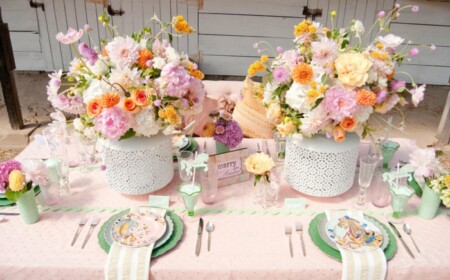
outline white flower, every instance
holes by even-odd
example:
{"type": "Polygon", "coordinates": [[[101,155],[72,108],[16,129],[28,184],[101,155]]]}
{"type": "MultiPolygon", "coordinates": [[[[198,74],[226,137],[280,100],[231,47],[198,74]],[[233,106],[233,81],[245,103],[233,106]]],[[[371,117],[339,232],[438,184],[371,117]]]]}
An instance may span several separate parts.
{"type": "Polygon", "coordinates": [[[94,74],[98,76],[102,76],[104,74],[108,71],[108,67],[106,63],[105,62],[104,58],[101,56],[100,55],[96,62],[90,69],[94,74]]]}
{"type": "Polygon", "coordinates": [[[86,127],[83,132],[84,136],[89,139],[93,139],[92,140],[97,138],[97,134],[93,127],[86,127]]]}
{"type": "Polygon", "coordinates": [[[83,103],[88,104],[90,100],[100,96],[101,95],[106,92],[117,91],[115,88],[113,88],[104,81],[103,80],[93,79],[88,88],[84,91],[83,96],[83,103]]]}
{"type": "Polygon", "coordinates": [[[300,129],[303,134],[309,137],[317,133],[326,126],[330,123],[330,119],[329,119],[327,110],[322,105],[322,104],[305,114],[303,119],[301,120],[302,122],[300,129]]]}
{"type": "Polygon", "coordinates": [[[434,175],[439,176],[441,170],[440,163],[436,156],[435,150],[432,148],[426,148],[424,149],[418,149],[414,151],[414,152],[410,154],[410,164],[413,166],[415,175],[418,176],[428,177],[434,175]]]}
{"type": "Polygon", "coordinates": [[[170,62],[178,61],[180,60],[180,56],[177,51],[173,48],[172,47],[168,47],[167,49],[166,47],[166,57],[169,63],[170,62]]]}
{"type": "Polygon", "coordinates": [[[81,71],[84,66],[83,61],[77,57],[74,57],[70,63],[68,76],[75,76],[81,74],[81,71]]]}
{"type": "Polygon", "coordinates": [[[135,125],[133,128],[139,136],[140,135],[149,136],[154,135],[158,133],[160,128],[159,124],[155,121],[155,114],[153,110],[154,109],[148,109],[146,108],[139,111],[139,112],[135,114],[135,125]]]}
{"type": "Polygon", "coordinates": [[[424,84],[416,88],[411,90],[412,97],[412,101],[414,106],[417,107],[419,103],[423,100],[424,96],[424,92],[425,90],[426,84],[424,84]]]}
{"type": "Polygon", "coordinates": [[[337,58],[338,54],[338,46],[334,41],[329,39],[325,37],[320,39],[322,40],[313,42],[311,44],[313,52],[312,62],[310,62],[314,65],[317,65],[324,66],[331,62],[332,62],[337,58]]]}
{"type": "Polygon", "coordinates": [[[352,26],[351,29],[354,33],[355,31],[355,35],[357,38],[361,38],[361,35],[364,34],[365,30],[364,26],[362,22],[358,20],[356,20],[352,26]]]}
{"type": "Polygon", "coordinates": [[[47,172],[47,168],[43,160],[27,159],[29,160],[24,160],[22,163],[22,171],[23,171],[25,175],[26,181],[32,181],[34,186],[35,185],[39,185],[43,187],[46,184],[47,180],[48,173],[47,172]]]}
{"type": "Polygon", "coordinates": [[[141,39],[139,43],[141,49],[147,48],[147,40],[149,39],[141,39]]]}
{"type": "Polygon", "coordinates": [[[126,90],[131,87],[138,87],[140,84],[140,79],[141,71],[136,68],[131,69],[127,67],[123,67],[125,68],[120,68],[112,69],[111,72],[110,77],[110,81],[112,84],[116,83],[120,85],[126,90]]]}
{"type": "Polygon", "coordinates": [[[386,48],[395,48],[402,44],[404,40],[403,38],[396,36],[392,34],[389,34],[383,37],[381,36],[378,37],[378,41],[383,44],[386,48]]]}
{"type": "Polygon", "coordinates": [[[274,90],[275,90],[277,86],[272,85],[274,84],[268,83],[265,86],[264,90],[263,103],[263,104],[267,105],[268,104],[272,101],[272,94],[274,90]]]}
{"type": "Polygon", "coordinates": [[[73,120],[73,126],[75,130],[80,131],[80,132],[84,130],[85,127],[82,122],[80,118],[77,118],[73,120]]]}
{"type": "Polygon", "coordinates": [[[110,58],[111,62],[122,68],[125,67],[131,67],[133,63],[136,63],[139,56],[139,52],[140,46],[136,41],[131,38],[127,36],[126,38],[118,36],[114,38],[114,40],[106,45],[106,49],[110,58]]]}
{"type": "Polygon", "coordinates": [[[153,60],[153,68],[158,69],[162,69],[166,63],[166,62],[163,58],[159,57],[155,57],[153,60]]]}
{"type": "Polygon", "coordinates": [[[373,107],[371,106],[357,106],[357,108],[354,114],[354,116],[358,123],[362,123],[368,120],[368,119],[373,112],[373,107]]]}
{"type": "Polygon", "coordinates": [[[309,85],[302,85],[298,83],[294,82],[291,87],[286,93],[285,100],[286,98],[286,104],[290,106],[291,108],[295,109],[300,113],[304,113],[308,112],[310,108],[307,101],[306,97],[306,93],[309,89],[309,85]]]}

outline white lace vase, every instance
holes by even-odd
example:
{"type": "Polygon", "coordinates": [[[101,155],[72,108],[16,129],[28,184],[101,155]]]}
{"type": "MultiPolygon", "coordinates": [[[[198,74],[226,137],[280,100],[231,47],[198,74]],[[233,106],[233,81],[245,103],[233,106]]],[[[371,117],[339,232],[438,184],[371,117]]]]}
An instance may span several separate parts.
{"type": "Polygon", "coordinates": [[[159,190],[168,184],[172,179],[174,174],[173,167],[172,143],[170,136],[159,134],[151,137],[133,137],[128,139],[117,141],[102,141],[103,146],[104,160],[106,168],[105,172],[107,182],[110,188],[120,193],[137,195],[150,193],[159,190]]]}
{"type": "Polygon", "coordinates": [[[340,143],[323,135],[316,135],[310,138],[306,137],[302,140],[298,141],[288,138],[286,146],[285,171],[285,178],[295,190],[308,195],[319,197],[330,197],[339,195],[349,190],[353,184],[354,179],[359,147],[359,137],[354,133],[347,133],[345,141],[340,143]]]}

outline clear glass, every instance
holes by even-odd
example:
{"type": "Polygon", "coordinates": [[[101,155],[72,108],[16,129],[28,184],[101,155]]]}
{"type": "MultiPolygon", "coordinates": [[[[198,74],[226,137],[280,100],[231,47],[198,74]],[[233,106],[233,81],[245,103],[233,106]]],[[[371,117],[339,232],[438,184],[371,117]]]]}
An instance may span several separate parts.
{"type": "Polygon", "coordinates": [[[390,188],[391,198],[391,204],[393,212],[392,215],[389,215],[388,218],[390,222],[398,224],[402,224],[404,222],[403,215],[404,209],[407,203],[412,197],[414,195],[414,191],[408,186],[406,182],[406,178],[401,178],[398,182],[398,190],[395,186],[390,188]]]}
{"type": "Polygon", "coordinates": [[[387,172],[386,171],[385,169],[380,169],[380,168],[375,170],[372,180],[371,195],[370,194],[372,204],[376,207],[381,208],[383,208],[389,206],[391,201],[391,196],[388,183],[383,181],[383,172],[387,172]]]}
{"type": "Polygon", "coordinates": [[[185,215],[184,214],[184,219],[189,222],[197,220],[195,217],[195,208],[199,197],[202,190],[202,186],[199,184],[195,182],[194,183],[190,182],[185,182],[181,184],[180,184],[178,188],[178,192],[179,192],[183,201],[186,211],[187,216],[185,215]]]}
{"type": "Polygon", "coordinates": [[[177,159],[179,166],[179,173],[180,179],[184,182],[188,182],[192,180],[193,172],[193,168],[194,154],[190,151],[179,151],[177,154],[177,159]]]}
{"type": "Polygon", "coordinates": [[[400,145],[399,143],[389,140],[382,140],[381,143],[381,150],[383,158],[383,168],[387,168],[389,167],[389,163],[392,159],[397,150],[399,149],[400,145]]]}
{"type": "MultiPolygon", "coordinates": [[[[208,172],[201,172],[200,177],[202,187],[202,191],[201,196],[203,203],[208,204],[213,204],[217,201],[219,189],[217,177],[207,173],[208,172]]],[[[198,169],[197,172],[199,172],[198,169]]]]}
{"type": "Polygon", "coordinates": [[[67,146],[61,143],[60,145],[53,146],[51,149],[51,154],[50,158],[46,162],[47,166],[50,172],[52,172],[55,181],[59,179],[59,187],[61,196],[69,196],[71,193],[69,178],[70,173],[69,164],[69,157],[67,151],[67,146]]]}
{"type": "Polygon", "coordinates": [[[268,182],[263,178],[256,184],[255,189],[255,194],[254,203],[260,206],[265,209],[267,208],[276,207],[278,204],[281,181],[284,175],[283,168],[281,165],[272,169],[269,178],[270,182],[268,182]]]}
{"type": "Polygon", "coordinates": [[[278,132],[277,131],[274,135],[275,146],[276,152],[275,161],[281,162],[284,161],[285,157],[286,142],[286,138],[283,136],[278,132]]]}
{"type": "Polygon", "coordinates": [[[373,177],[374,171],[379,162],[377,156],[362,156],[359,161],[360,165],[359,170],[359,175],[358,179],[359,185],[359,195],[357,200],[355,204],[354,203],[354,208],[359,210],[363,210],[367,209],[367,205],[365,201],[366,192],[370,185],[373,177]]]}
{"type": "Polygon", "coordinates": [[[80,172],[85,173],[89,171],[91,166],[99,162],[99,158],[97,156],[97,151],[96,147],[97,139],[90,139],[78,134],[77,136],[78,138],[79,152],[81,159],[81,163],[82,165],[80,169],[80,172]]]}

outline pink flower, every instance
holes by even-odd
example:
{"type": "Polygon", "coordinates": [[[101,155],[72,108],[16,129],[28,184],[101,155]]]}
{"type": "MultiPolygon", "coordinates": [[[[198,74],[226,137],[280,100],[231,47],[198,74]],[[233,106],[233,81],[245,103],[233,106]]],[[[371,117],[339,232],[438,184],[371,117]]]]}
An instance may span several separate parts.
{"type": "Polygon", "coordinates": [[[140,47],[138,43],[131,38],[127,36],[126,38],[117,36],[119,37],[115,37],[113,41],[109,43],[105,47],[112,62],[121,68],[131,68],[132,65],[137,62],[139,55],[139,51],[140,47]]]}
{"type": "Polygon", "coordinates": [[[386,100],[387,96],[387,91],[383,89],[380,90],[376,93],[377,97],[377,104],[379,104],[386,100]]]}
{"type": "Polygon", "coordinates": [[[258,43],[254,43],[253,46],[254,49],[258,49],[259,45],[258,47],[258,43]]]}
{"type": "Polygon", "coordinates": [[[170,96],[181,98],[185,96],[189,89],[192,79],[193,79],[181,65],[177,62],[170,62],[164,66],[161,72],[161,76],[157,80],[161,89],[170,96]]]}
{"type": "Polygon", "coordinates": [[[60,94],[55,96],[53,95],[49,95],[48,100],[51,102],[52,106],[59,110],[72,114],[83,114],[85,111],[85,106],[83,102],[82,98],[79,94],[71,95],[60,94]]]}
{"type": "Polygon", "coordinates": [[[129,113],[122,110],[117,107],[110,107],[112,108],[103,109],[101,113],[94,119],[94,129],[100,132],[105,137],[109,139],[114,141],[119,139],[125,132],[129,130],[131,126],[129,113]]]}
{"type": "Polygon", "coordinates": [[[323,66],[333,61],[337,58],[338,54],[338,47],[336,43],[334,41],[324,37],[320,41],[316,42],[312,42],[311,44],[313,51],[312,64],[323,66]]]}
{"type": "Polygon", "coordinates": [[[84,32],[83,29],[81,29],[77,32],[75,29],[71,28],[69,28],[66,35],[65,35],[61,32],[60,31],[57,35],[56,33],[56,39],[61,43],[66,44],[70,44],[74,43],[79,40],[82,36],[84,32]]]}
{"type": "Polygon", "coordinates": [[[436,50],[436,46],[433,44],[431,44],[430,47],[431,51],[435,51],[436,50]]]}
{"type": "Polygon", "coordinates": [[[323,99],[324,106],[329,112],[329,116],[333,119],[339,122],[343,120],[346,117],[351,117],[356,109],[356,92],[342,88],[338,86],[333,86],[326,92],[324,100],[323,99]]]}
{"type": "Polygon", "coordinates": [[[275,81],[279,83],[283,83],[289,80],[290,79],[289,70],[284,67],[277,67],[273,72],[273,76],[275,81]]]}
{"type": "Polygon", "coordinates": [[[215,133],[220,135],[224,133],[225,129],[224,126],[220,125],[217,125],[215,129],[215,133]]]}
{"type": "Polygon", "coordinates": [[[414,169],[414,174],[417,176],[429,177],[430,176],[435,175],[439,176],[440,172],[440,166],[439,161],[436,157],[436,151],[432,148],[427,148],[423,149],[418,149],[413,152],[410,156],[410,163],[414,169]]]}
{"type": "Polygon", "coordinates": [[[379,19],[380,18],[384,18],[385,16],[385,12],[384,11],[380,11],[378,14],[379,19]]]}
{"type": "Polygon", "coordinates": [[[300,58],[300,57],[297,51],[295,50],[288,50],[282,54],[282,59],[289,67],[293,67],[299,62],[300,58]]]}
{"type": "Polygon", "coordinates": [[[426,84],[424,84],[420,86],[411,90],[412,98],[412,102],[415,107],[417,107],[419,103],[423,100],[424,96],[424,92],[425,90],[426,84]]]}
{"type": "Polygon", "coordinates": [[[279,46],[276,48],[276,50],[280,55],[283,51],[283,48],[279,46]]]}
{"type": "Polygon", "coordinates": [[[154,54],[164,57],[165,55],[165,50],[170,46],[169,42],[165,39],[164,38],[161,42],[159,39],[157,39],[153,42],[152,46],[152,50],[154,54]]]}
{"type": "Polygon", "coordinates": [[[377,40],[381,43],[387,48],[395,48],[399,46],[403,43],[404,39],[400,37],[396,36],[392,34],[387,34],[389,35],[383,36],[385,37],[379,36],[377,40]]]}
{"type": "Polygon", "coordinates": [[[201,80],[193,78],[191,83],[189,89],[187,97],[194,105],[198,106],[203,104],[204,96],[205,98],[205,93],[204,86],[201,80]]]}
{"type": "Polygon", "coordinates": [[[405,86],[406,82],[402,80],[395,80],[390,83],[391,89],[394,92],[396,92],[400,90],[403,91],[403,89],[405,86]]]}
{"type": "Polygon", "coordinates": [[[415,56],[419,54],[419,49],[415,48],[411,48],[413,49],[410,49],[409,54],[411,56],[415,56]]]}
{"type": "Polygon", "coordinates": [[[419,11],[419,6],[418,5],[414,5],[413,7],[412,5],[411,11],[415,13],[419,11]]]}
{"type": "Polygon", "coordinates": [[[87,32],[92,30],[91,26],[89,24],[85,24],[84,27],[84,31],[86,31],[87,32]]]}

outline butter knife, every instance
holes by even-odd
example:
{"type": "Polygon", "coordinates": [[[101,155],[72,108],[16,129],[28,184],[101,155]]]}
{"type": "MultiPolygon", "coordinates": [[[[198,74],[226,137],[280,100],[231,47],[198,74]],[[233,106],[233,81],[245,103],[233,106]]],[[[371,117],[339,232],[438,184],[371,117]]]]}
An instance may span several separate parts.
{"type": "Polygon", "coordinates": [[[198,232],[197,241],[196,246],[195,253],[197,257],[200,255],[201,246],[201,242],[203,229],[203,220],[201,217],[199,221],[198,232]]]}
{"type": "Polygon", "coordinates": [[[391,227],[403,245],[410,256],[414,259],[415,259],[415,258],[412,252],[405,242],[402,238],[401,234],[400,233],[394,225],[393,223],[389,222],[388,222],[391,227]]]}

